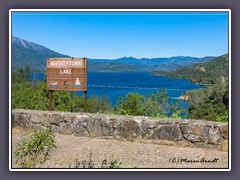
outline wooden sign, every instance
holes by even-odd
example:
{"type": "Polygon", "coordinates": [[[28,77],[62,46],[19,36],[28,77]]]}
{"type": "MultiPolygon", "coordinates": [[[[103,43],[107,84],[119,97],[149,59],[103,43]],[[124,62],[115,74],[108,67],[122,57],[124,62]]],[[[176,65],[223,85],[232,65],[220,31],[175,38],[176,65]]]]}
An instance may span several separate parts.
{"type": "Polygon", "coordinates": [[[47,61],[47,89],[50,90],[60,90],[79,91],[87,91],[87,58],[48,58],[47,61]]]}

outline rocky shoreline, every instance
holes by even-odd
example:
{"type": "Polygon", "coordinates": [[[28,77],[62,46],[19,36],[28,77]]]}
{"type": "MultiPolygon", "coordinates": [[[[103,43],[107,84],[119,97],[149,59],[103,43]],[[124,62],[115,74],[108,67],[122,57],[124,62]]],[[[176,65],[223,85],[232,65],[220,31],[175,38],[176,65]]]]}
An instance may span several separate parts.
{"type": "Polygon", "coordinates": [[[187,95],[181,95],[179,98],[179,99],[184,100],[189,100],[189,96],[187,95]]]}

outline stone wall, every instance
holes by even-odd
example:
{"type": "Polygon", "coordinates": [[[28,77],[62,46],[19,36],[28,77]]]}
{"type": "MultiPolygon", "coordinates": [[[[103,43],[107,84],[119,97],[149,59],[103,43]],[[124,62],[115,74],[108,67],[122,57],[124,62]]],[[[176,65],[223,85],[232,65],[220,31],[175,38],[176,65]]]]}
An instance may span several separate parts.
{"type": "Polygon", "coordinates": [[[22,128],[27,129],[52,127],[53,131],[61,134],[81,136],[85,136],[107,138],[113,138],[119,140],[125,140],[142,142],[147,143],[152,143],[182,146],[186,146],[206,148],[214,148],[226,151],[228,150],[228,123],[219,123],[211,121],[198,120],[182,119],[153,118],[138,116],[129,116],[115,115],[99,114],[81,113],[59,112],[14,109],[12,112],[12,128],[19,126],[22,128]]]}

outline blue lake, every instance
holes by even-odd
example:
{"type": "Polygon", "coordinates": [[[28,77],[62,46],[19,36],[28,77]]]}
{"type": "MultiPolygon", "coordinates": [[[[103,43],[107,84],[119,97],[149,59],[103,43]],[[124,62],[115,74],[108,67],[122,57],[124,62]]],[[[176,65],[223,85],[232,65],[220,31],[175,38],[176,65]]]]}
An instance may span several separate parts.
{"type": "MultiPolygon", "coordinates": [[[[175,102],[180,102],[183,107],[188,108],[188,101],[178,99],[183,93],[183,91],[207,87],[205,86],[192,83],[187,79],[174,78],[163,76],[157,76],[144,72],[131,73],[129,72],[118,72],[114,73],[110,72],[88,72],[88,98],[93,94],[99,97],[106,95],[109,99],[109,100],[113,106],[121,95],[124,97],[131,92],[137,92],[146,95],[154,93],[157,90],[161,88],[165,88],[170,99],[175,102]]],[[[35,78],[39,80],[43,80],[45,75],[41,74],[35,74],[35,78]]],[[[78,96],[83,96],[83,92],[76,92],[78,96]]]]}

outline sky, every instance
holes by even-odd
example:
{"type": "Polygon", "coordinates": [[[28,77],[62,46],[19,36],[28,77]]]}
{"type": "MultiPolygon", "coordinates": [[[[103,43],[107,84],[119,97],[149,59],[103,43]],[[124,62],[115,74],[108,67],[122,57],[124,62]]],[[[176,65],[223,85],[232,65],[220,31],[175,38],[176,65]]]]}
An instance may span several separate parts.
{"type": "Polygon", "coordinates": [[[204,57],[205,56],[219,56],[228,52],[228,12],[12,12],[12,35],[23,39],[46,47],[57,52],[74,57],[83,57],[99,59],[114,59],[124,57],[146,58],[184,56],[204,57]]]}

